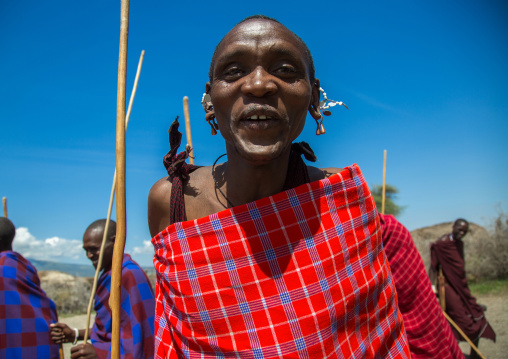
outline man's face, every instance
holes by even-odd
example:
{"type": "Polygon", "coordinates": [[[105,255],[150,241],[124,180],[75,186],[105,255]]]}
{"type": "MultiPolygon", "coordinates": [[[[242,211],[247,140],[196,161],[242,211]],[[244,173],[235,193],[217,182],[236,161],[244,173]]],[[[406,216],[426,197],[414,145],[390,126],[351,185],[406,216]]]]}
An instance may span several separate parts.
{"type": "MultiPolygon", "coordinates": [[[[86,231],[83,237],[83,248],[86,252],[87,258],[91,260],[94,267],[97,269],[98,262],[100,253],[100,249],[102,241],[103,235],[103,228],[93,228],[86,231]]],[[[108,240],[104,248],[104,252],[102,264],[101,269],[108,271],[111,267],[113,252],[114,242],[109,240],[108,240]]]]}
{"type": "Polygon", "coordinates": [[[313,96],[319,98],[318,86],[309,82],[309,68],[303,48],[293,34],[281,25],[272,21],[255,19],[247,21],[237,26],[227,34],[217,51],[213,75],[213,83],[206,86],[211,97],[220,131],[228,145],[232,145],[241,156],[252,163],[264,163],[280,156],[283,152],[302,131],[313,96]]]}
{"type": "Polygon", "coordinates": [[[452,235],[455,240],[459,240],[461,239],[467,234],[468,230],[468,224],[464,222],[458,222],[454,224],[453,228],[452,235]]]}

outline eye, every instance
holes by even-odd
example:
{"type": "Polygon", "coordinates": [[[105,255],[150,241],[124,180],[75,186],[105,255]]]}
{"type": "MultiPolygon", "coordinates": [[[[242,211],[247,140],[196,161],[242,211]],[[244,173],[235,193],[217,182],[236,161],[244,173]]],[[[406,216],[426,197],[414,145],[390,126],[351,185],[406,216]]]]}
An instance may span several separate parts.
{"type": "Polygon", "coordinates": [[[296,68],[293,66],[288,64],[284,64],[276,68],[274,72],[276,73],[285,74],[292,74],[297,72],[296,68]]]}
{"type": "Polygon", "coordinates": [[[222,72],[222,77],[227,81],[233,81],[245,75],[245,71],[241,68],[238,66],[231,66],[227,68],[222,72]]]}

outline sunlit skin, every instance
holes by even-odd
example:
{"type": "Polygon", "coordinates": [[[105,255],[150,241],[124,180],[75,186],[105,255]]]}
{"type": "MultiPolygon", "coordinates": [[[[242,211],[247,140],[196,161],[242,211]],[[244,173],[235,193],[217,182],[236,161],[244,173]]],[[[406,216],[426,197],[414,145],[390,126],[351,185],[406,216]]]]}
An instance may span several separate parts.
{"type": "MultiPolygon", "coordinates": [[[[97,267],[100,253],[100,249],[103,237],[104,229],[103,227],[95,227],[87,229],[83,236],[83,249],[85,250],[87,257],[92,263],[95,269],[97,267]]],[[[111,269],[112,260],[114,243],[114,237],[108,240],[105,244],[101,270],[107,270],[111,269]]]]}
{"type": "Polygon", "coordinates": [[[468,227],[469,227],[467,223],[462,221],[458,221],[454,223],[454,224],[452,232],[452,236],[454,240],[460,240],[466,235],[468,231],[468,227]]]}
{"type": "MultiPolygon", "coordinates": [[[[319,80],[309,78],[309,65],[300,41],[282,25],[266,19],[251,19],[236,26],[226,35],[217,50],[211,83],[206,83],[205,90],[211,97],[213,108],[206,108],[207,118],[214,114],[219,127],[219,132],[226,141],[227,162],[216,166],[215,175],[219,186],[233,205],[240,205],[281,192],[286,178],[291,144],[303,130],[307,114],[319,120],[319,80]]],[[[184,189],[184,195],[187,219],[191,220],[204,217],[230,207],[222,195],[216,190],[211,173],[211,166],[206,166],[194,171],[184,189]]],[[[150,192],[148,200],[148,219],[151,235],[154,236],[169,225],[171,183],[167,177],[156,182],[150,192]]],[[[341,171],[337,168],[320,169],[308,166],[311,182],[341,171]]]]}
{"type": "Polygon", "coordinates": [[[213,82],[206,85],[206,90],[210,95],[214,106],[213,110],[222,135],[226,141],[228,149],[228,159],[236,153],[254,165],[261,165],[279,157],[283,153],[302,131],[308,110],[314,117],[319,118],[319,113],[310,105],[319,95],[319,80],[311,83],[304,51],[292,33],[281,25],[271,21],[255,20],[241,24],[228,34],[218,49],[213,72],[213,82]],[[250,119],[254,115],[259,117],[254,120],[250,119]]]}

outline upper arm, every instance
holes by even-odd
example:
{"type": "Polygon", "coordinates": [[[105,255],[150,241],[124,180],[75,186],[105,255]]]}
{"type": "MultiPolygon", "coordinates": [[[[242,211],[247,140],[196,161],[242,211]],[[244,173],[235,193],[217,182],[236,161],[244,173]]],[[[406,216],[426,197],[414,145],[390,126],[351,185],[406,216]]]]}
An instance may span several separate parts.
{"type": "Polygon", "coordinates": [[[170,225],[170,199],[172,186],[168,177],[165,177],[156,182],[149,191],[148,198],[148,225],[151,236],[153,237],[168,226],[170,225]]]}

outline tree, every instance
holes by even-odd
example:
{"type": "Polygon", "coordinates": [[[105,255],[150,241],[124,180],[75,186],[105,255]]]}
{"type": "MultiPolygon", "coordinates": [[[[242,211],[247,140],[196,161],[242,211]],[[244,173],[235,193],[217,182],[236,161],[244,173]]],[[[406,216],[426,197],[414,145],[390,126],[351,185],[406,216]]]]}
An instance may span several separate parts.
{"type": "MultiPolygon", "coordinates": [[[[398,189],[394,186],[386,184],[385,191],[385,214],[391,214],[397,217],[405,208],[405,206],[400,206],[395,203],[396,198],[398,193],[398,189]]],[[[379,213],[381,213],[382,205],[382,185],[374,185],[370,188],[379,213]]]]}

